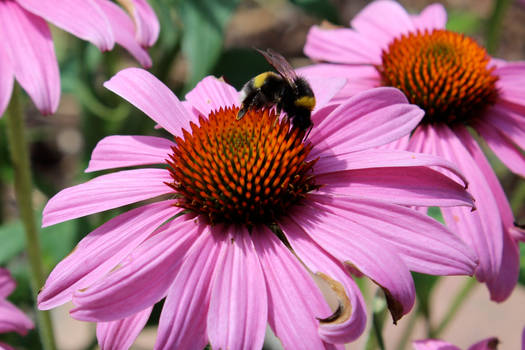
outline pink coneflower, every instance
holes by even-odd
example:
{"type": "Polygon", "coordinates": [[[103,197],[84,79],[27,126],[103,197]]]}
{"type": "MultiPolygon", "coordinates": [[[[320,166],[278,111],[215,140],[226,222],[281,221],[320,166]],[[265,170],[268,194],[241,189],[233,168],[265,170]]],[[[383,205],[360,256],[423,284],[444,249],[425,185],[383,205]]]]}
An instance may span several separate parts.
{"type": "Polygon", "coordinates": [[[63,190],[48,202],[42,218],[45,226],[164,195],[173,197],[146,204],[115,217],[85,237],[71,254],[55,267],[39,296],[39,307],[46,310],[71,300],[77,306],[70,312],[75,319],[98,322],[97,334],[102,347],[128,348],[147,320],[153,305],[165,297],[155,349],[201,349],[209,342],[214,349],[261,349],[267,322],[287,349],[323,349],[356,339],[366,326],[366,314],[361,294],[347,270],[366,275],[383,288],[395,321],[410,310],[414,302],[414,285],[409,271],[444,275],[473,273],[475,258],[468,248],[442,225],[405,205],[471,205],[471,198],[462,186],[430,167],[445,169],[461,178],[452,164],[432,156],[408,152],[372,149],[407,134],[422,119],[423,111],[409,103],[398,89],[381,88],[360,94],[336,108],[325,104],[342,86],[327,79],[310,81],[318,103],[312,117],[315,126],[306,142],[302,130],[291,128],[288,120],[279,120],[271,110],[251,110],[238,121],[239,95],[233,87],[212,77],[205,78],[180,102],[168,88],[145,70],[130,68],[120,72],[104,85],[132,103],[174,136],[175,140],[144,136],[113,136],[103,139],[95,148],[87,171],[155,164],[164,164],[162,168],[141,168],[102,175],[86,183],[63,190]],[[312,272],[331,286],[341,301],[335,314],[328,306],[308,271],[312,272]]]}
{"type": "MultiPolygon", "coordinates": [[[[6,299],[8,295],[12,293],[15,288],[15,282],[12,278],[8,270],[0,268],[0,333],[16,332],[22,335],[26,334],[28,330],[34,328],[33,322],[29,318],[6,299]]],[[[0,343],[0,349],[10,350],[12,348],[5,344],[0,343]]]]}
{"type": "Polygon", "coordinates": [[[446,224],[476,251],[480,260],[480,266],[476,271],[476,277],[487,284],[492,300],[503,301],[509,296],[517,282],[519,266],[519,252],[516,239],[524,240],[523,232],[514,226],[513,214],[500,184],[478,144],[467,128],[469,126],[476,130],[494,152],[515,173],[525,176],[525,158],[519,150],[525,148],[525,100],[523,90],[525,79],[525,62],[509,63],[489,57],[484,49],[468,36],[446,30],[446,12],[442,5],[436,4],[427,7],[418,16],[410,16],[398,3],[391,1],[375,1],[362,10],[351,22],[352,28],[328,29],[314,27],[310,30],[304,52],[313,59],[336,63],[315,65],[305,69],[313,75],[348,77],[348,84],[338,98],[343,101],[357,92],[380,86],[392,86],[400,88],[411,102],[425,110],[425,116],[411,134],[400,141],[397,146],[416,152],[423,152],[441,156],[455,163],[467,177],[478,209],[474,212],[460,208],[443,208],[446,224]]]}
{"type": "Polygon", "coordinates": [[[124,10],[109,0],[0,0],[0,37],[3,41],[0,45],[0,118],[10,100],[14,77],[32,99],[38,109],[44,114],[54,113],[58,106],[60,95],[60,79],[58,67],[48,21],[80,38],[90,41],[102,50],[111,50],[116,42],[125,48],[145,67],[151,67],[151,60],[144,47],[151,46],[156,40],[159,30],[159,23],[153,11],[145,0],[119,0],[132,15],[133,21],[124,10]]]}

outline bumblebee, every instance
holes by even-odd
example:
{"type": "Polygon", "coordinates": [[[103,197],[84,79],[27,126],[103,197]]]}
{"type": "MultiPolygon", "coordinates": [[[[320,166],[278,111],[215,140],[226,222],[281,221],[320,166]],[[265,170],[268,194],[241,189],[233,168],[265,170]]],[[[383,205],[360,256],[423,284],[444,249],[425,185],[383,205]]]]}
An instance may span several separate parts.
{"type": "Polygon", "coordinates": [[[259,74],[247,82],[243,87],[241,91],[241,107],[237,115],[237,120],[241,119],[250,108],[256,108],[269,107],[276,104],[278,114],[282,109],[291,120],[294,128],[298,128],[305,131],[312,127],[311,113],[315,106],[315,98],[312,90],[309,84],[304,78],[297,76],[295,72],[291,66],[282,55],[270,49],[265,52],[256,48],[275,69],[278,73],[270,71],[259,74]]]}

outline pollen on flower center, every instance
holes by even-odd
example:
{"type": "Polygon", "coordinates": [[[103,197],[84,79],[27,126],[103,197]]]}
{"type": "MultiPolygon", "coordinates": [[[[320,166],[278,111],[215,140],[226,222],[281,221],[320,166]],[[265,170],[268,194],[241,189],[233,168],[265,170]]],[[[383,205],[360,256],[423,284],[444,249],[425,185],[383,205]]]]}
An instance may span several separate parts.
{"type": "Polygon", "coordinates": [[[384,85],[396,87],[403,91],[411,103],[418,105],[426,111],[423,123],[443,123],[467,122],[481,113],[489,106],[495,103],[498,95],[496,84],[498,77],[493,74],[494,67],[489,67],[490,58],[483,47],[479,46],[474,40],[461,34],[445,30],[435,30],[430,32],[426,31],[407,34],[393,40],[382,54],[382,65],[377,67],[384,85]]]}
{"type": "Polygon", "coordinates": [[[292,206],[305,197],[306,193],[316,188],[312,172],[315,161],[304,161],[313,146],[303,143],[304,132],[296,128],[290,129],[290,121],[278,121],[276,115],[268,110],[258,110],[250,109],[240,121],[236,119],[238,108],[228,108],[212,112],[207,119],[199,117],[199,125],[191,123],[191,133],[184,130],[183,137],[176,137],[176,146],[172,147],[172,153],[168,162],[173,182],[168,184],[179,194],[178,206],[208,217],[211,223],[224,222],[251,225],[258,223],[272,223],[292,206]]]}

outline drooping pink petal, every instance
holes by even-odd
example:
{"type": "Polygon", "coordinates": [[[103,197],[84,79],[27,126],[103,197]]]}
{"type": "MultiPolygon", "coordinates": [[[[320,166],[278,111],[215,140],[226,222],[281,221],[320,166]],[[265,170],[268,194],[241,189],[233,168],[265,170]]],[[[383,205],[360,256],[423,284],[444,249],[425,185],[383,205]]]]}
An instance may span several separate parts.
{"type": "Polygon", "coordinates": [[[370,40],[351,29],[346,28],[336,29],[330,29],[316,26],[312,26],[308,33],[304,49],[304,54],[315,60],[337,63],[352,64],[381,64],[381,47],[375,42],[370,40]]]}
{"type": "Polygon", "coordinates": [[[43,211],[42,227],[46,227],[61,222],[118,207],[172,192],[171,188],[164,183],[172,180],[168,171],[164,169],[137,169],[122,171],[100,176],[84,183],[64,189],[49,200],[43,211]]]}
{"type": "Polygon", "coordinates": [[[519,114],[503,105],[497,105],[492,108],[483,116],[482,121],[494,128],[521,148],[525,150],[525,118],[523,114],[519,114]]]}
{"type": "Polygon", "coordinates": [[[521,151],[516,146],[516,145],[503,134],[499,133],[492,125],[481,120],[476,123],[476,129],[484,139],[492,150],[498,157],[511,171],[524,177],[525,177],[525,157],[521,151]]]}
{"type": "Polygon", "coordinates": [[[0,341],[0,350],[15,350],[15,349],[8,345],[4,343],[1,343],[0,341]]]}
{"type": "Polygon", "coordinates": [[[467,350],[497,350],[497,347],[499,342],[498,338],[494,337],[492,337],[483,340],[469,347],[467,350]]]}
{"type": "Polygon", "coordinates": [[[97,5],[102,9],[108,18],[114,35],[115,41],[133,55],[133,56],[144,68],[150,68],[152,64],[151,58],[146,50],[136,41],[135,34],[135,30],[133,22],[124,11],[120,7],[108,0],[94,0],[97,5]]]}
{"type": "Polygon", "coordinates": [[[51,114],[55,112],[58,106],[60,95],[60,77],[51,34],[47,23],[41,18],[25,10],[14,1],[1,1],[0,6],[0,35],[3,39],[4,48],[10,62],[15,78],[29,95],[42,114],[51,114]]]}
{"type": "Polygon", "coordinates": [[[194,120],[194,116],[190,114],[168,87],[150,73],[142,69],[134,68],[127,68],[119,72],[108,81],[104,83],[105,87],[127,100],[136,107],[140,109],[152,119],[173,135],[178,136],[182,136],[182,128],[189,126],[189,122],[194,120]]]}
{"type": "Polygon", "coordinates": [[[185,216],[180,216],[163,226],[158,232],[151,236],[135,249],[113,270],[106,276],[85,290],[76,290],[73,296],[73,303],[77,306],[69,312],[76,319],[93,322],[112,321],[125,318],[154,304],[165,296],[181,265],[187,252],[202,229],[197,226],[192,219],[185,216]]]}
{"type": "Polygon", "coordinates": [[[12,332],[16,332],[22,335],[26,335],[28,330],[34,328],[33,322],[21,311],[12,304],[6,300],[0,299],[0,333],[12,332]]]}
{"type": "Polygon", "coordinates": [[[392,39],[410,31],[414,31],[415,27],[412,20],[409,15],[401,5],[395,1],[385,0],[381,0],[372,2],[357,14],[351,22],[351,25],[355,30],[364,35],[370,40],[376,43],[380,48],[384,48],[392,39]]]}
{"type": "Polygon", "coordinates": [[[383,239],[379,239],[366,227],[352,220],[352,212],[347,211],[344,215],[340,212],[334,214],[333,209],[337,202],[334,198],[332,204],[325,203],[332,200],[326,196],[310,194],[309,198],[316,203],[296,207],[294,217],[301,217],[301,226],[310,236],[319,245],[338,260],[349,264],[373,280],[385,290],[394,322],[411,309],[414,303],[415,291],[412,278],[403,258],[399,255],[395,246],[383,239]]]}
{"type": "Polygon", "coordinates": [[[147,47],[153,46],[158,37],[160,29],[160,24],[153,10],[146,0],[118,0],[128,11],[132,16],[135,22],[136,32],[136,38],[140,45],[147,47]]]}
{"type": "Polygon", "coordinates": [[[412,342],[414,350],[461,350],[461,349],[451,344],[441,340],[428,339],[424,340],[420,340],[412,342]]]}
{"type": "Polygon", "coordinates": [[[434,29],[445,29],[447,20],[447,15],[446,10],[442,4],[436,3],[428,6],[418,15],[411,15],[412,20],[414,25],[414,29],[422,31],[426,30],[430,31],[434,29]]]}
{"type": "MultiPolygon", "coordinates": [[[[433,126],[427,128],[428,142],[433,142],[438,155],[456,163],[469,180],[469,189],[473,196],[479,199],[475,202],[477,210],[473,212],[463,208],[442,208],[443,215],[448,226],[466,242],[474,248],[480,259],[480,265],[476,271],[476,275],[480,281],[488,281],[498,274],[500,269],[503,249],[503,231],[497,203],[481,170],[456,134],[448,126],[433,126]]],[[[457,131],[462,127],[456,126],[457,131]]]]}
{"type": "Polygon", "coordinates": [[[499,64],[494,73],[498,78],[497,86],[499,95],[498,95],[501,100],[523,107],[525,106],[525,101],[523,98],[525,91],[525,85],[524,87],[525,80],[524,76],[525,70],[525,62],[516,62],[510,63],[504,62],[503,64],[499,64]]]}
{"type": "Polygon", "coordinates": [[[144,326],[149,318],[153,305],[135,314],[124,319],[110,322],[101,322],[97,323],[96,334],[99,346],[101,350],[124,349],[129,349],[144,326]]]}
{"type": "Polygon", "coordinates": [[[370,90],[360,93],[339,106],[312,131],[310,139],[315,146],[311,153],[311,157],[316,157],[326,152],[333,154],[341,154],[349,152],[354,152],[386,144],[410,133],[416,126],[424,115],[424,111],[414,105],[408,104],[404,95],[397,89],[384,87],[370,90]]]}
{"type": "Polygon", "coordinates": [[[168,156],[171,151],[171,147],[175,145],[172,141],[164,138],[148,136],[118,136],[109,136],[99,141],[92,153],[88,168],[87,167],[86,172],[141,165],[156,164],[166,164],[165,160],[169,158],[168,156]]]}
{"type": "Polygon", "coordinates": [[[14,291],[16,285],[14,280],[11,276],[8,270],[3,268],[0,268],[0,298],[5,298],[14,291]]]}
{"type": "MultiPolygon", "coordinates": [[[[160,317],[157,340],[154,349],[159,350],[179,349],[200,350],[204,348],[208,342],[206,334],[206,318],[209,306],[212,280],[217,264],[217,260],[221,245],[226,244],[221,238],[225,232],[216,235],[206,228],[200,236],[198,240],[186,256],[180,270],[170,288],[160,317]]],[[[215,226],[212,231],[221,231],[220,227],[215,226]]]]}
{"type": "Polygon", "coordinates": [[[213,111],[217,111],[221,108],[237,106],[240,106],[239,94],[235,88],[213,76],[207,76],[198,83],[191,91],[186,94],[185,99],[189,102],[191,106],[199,111],[201,115],[206,117],[213,111]]]}
{"type": "Polygon", "coordinates": [[[3,46],[3,44],[0,48],[0,118],[3,116],[4,112],[8,105],[11,97],[14,79],[14,74],[12,70],[11,64],[3,46]]]}
{"type": "Polygon", "coordinates": [[[32,0],[16,0],[16,2],[32,13],[41,17],[80,38],[90,41],[102,51],[111,50],[114,44],[113,34],[109,22],[101,9],[93,1],[77,0],[54,0],[50,1],[32,0]]]}
{"type": "Polygon", "coordinates": [[[40,309],[50,309],[71,300],[72,295],[74,290],[86,288],[103,277],[116,266],[164,222],[177,214],[178,210],[174,206],[174,202],[170,200],[145,205],[122,214],[110,220],[90,233],[78,243],[74,251],[59,263],[51,273],[38,297],[38,305],[40,309]]]}
{"type": "Polygon", "coordinates": [[[275,334],[280,340],[285,349],[325,349],[326,345],[321,339],[318,333],[319,322],[316,318],[328,317],[331,313],[330,309],[320,291],[299,261],[277,238],[273,232],[263,226],[252,229],[252,238],[259,258],[266,282],[268,298],[268,321],[275,334]]]}
{"type": "MultiPolygon", "coordinates": [[[[293,217],[280,220],[279,224],[286,236],[293,250],[305,265],[314,273],[318,276],[324,277],[339,299],[339,305],[341,313],[335,320],[328,322],[321,322],[319,332],[322,339],[331,343],[345,343],[350,342],[358,338],[364,330],[366,325],[366,308],[360,290],[342,264],[330,256],[307,235],[298,223],[296,223],[293,217]]],[[[297,221],[302,221],[299,217],[297,221]]]]}
{"type": "Polygon", "coordinates": [[[231,235],[227,236],[221,247],[221,252],[217,262],[217,266],[211,292],[210,303],[207,320],[207,330],[211,348],[216,349],[251,349],[258,350],[262,348],[266,329],[268,309],[266,287],[263,273],[249,231],[244,227],[231,227],[231,235]]]}

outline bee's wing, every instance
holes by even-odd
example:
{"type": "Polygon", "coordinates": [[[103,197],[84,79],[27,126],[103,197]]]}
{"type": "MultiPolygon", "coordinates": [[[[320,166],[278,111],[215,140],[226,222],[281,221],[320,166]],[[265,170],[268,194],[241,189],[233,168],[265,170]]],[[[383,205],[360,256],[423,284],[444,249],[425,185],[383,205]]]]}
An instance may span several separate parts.
{"type": "Polygon", "coordinates": [[[265,52],[259,49],[255,49],[260,53],[265,57],[265,58],[289,84],[293,87],[295,86],[294,80],[298,77],[297,76],[293,68],[283,56],[272,49],[267,49],[265,52]]]}

